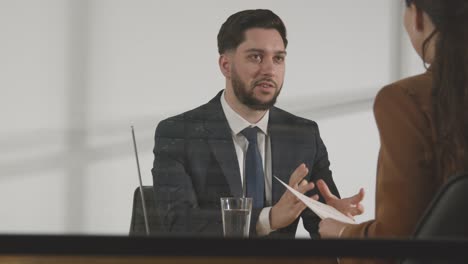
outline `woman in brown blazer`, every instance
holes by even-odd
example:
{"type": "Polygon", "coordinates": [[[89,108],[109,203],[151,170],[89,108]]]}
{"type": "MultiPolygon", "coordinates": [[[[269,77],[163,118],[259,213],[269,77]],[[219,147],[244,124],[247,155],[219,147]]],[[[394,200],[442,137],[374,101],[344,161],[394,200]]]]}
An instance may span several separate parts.
{"type": "MultiPolygon", "coordinates": [[[[374,220],[355,225],[346,224],[325,218],[320,224],[319,231],[322,237],[335,238],[371,238],[378,237],[401,238],[409,237],[414,230],[417,222],[437,191],[450,175],[467,170],[468,129],[468,0],[406,0],[406,8],[404,18],[405,28],[416,51],[425,63],[431,65],[425,73],[398,81],[383,88],[375,98],[374,113],[379,132],[381,145],[378,160],[376,198],[376,214],[374,220]]],[[[318,188],[327,198],[327,204],[339,204],[339,200],[330,194],[324,182],[318,182],[318,188]]]]}

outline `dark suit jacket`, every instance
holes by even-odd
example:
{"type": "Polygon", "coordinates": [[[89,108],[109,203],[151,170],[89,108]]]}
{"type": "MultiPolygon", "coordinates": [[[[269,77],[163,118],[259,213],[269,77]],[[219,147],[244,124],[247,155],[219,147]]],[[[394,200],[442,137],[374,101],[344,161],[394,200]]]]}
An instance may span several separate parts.
{"type": "MultiPolygon", "coordinates": [[[[156,205],[162,225],[162,231],[180,235],[222,236],[222,224],[220,204],[220,197],[240,197],[242,193],[240,171],[230,129],[220,102],[221,92],[209,102],[195,109],[160,122],[156,130],[154,153],[155,157],[152,171],[156,198],[156,205]]],[[[272,174],[287,183],[291,174],[302,162],[310,169],[306,179],[310,181],[324,179],[332,192],[338,196],[338,192],[332,178],[326,149],[319,135],[317,124],[312,121],[297,117],[273,106],[270,110],[268,129],[271,142],[272,174]]],[[[301,215],[305,226],[312,236],[317,236],[319,218],[307,208],[301,215]]],[[[286,190],[278,181],[272,178],[272,205],[276,204],[286,190]]],[[[299,218],[289,226],[271,233],[283,237],[294,237],[299,218]]],[[[255,228],[261,209],[253,209],[251,219],[251,236],[255,236],[255,228]]],[[[314,190],[307,195],[318,193],[314,190]]]]}

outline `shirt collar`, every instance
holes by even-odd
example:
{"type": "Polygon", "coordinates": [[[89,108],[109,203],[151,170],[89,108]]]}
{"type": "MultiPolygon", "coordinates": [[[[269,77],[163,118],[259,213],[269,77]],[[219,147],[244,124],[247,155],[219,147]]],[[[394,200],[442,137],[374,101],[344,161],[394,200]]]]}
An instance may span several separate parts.
{"type": "Polygon", "coordinates": [[[225,90],[223,92],[220,99],[223,110],[229,125],[233,133],[236,135],[246,128],[256,126],[267,136],[267,130],[269,118],[269,109],[265,114],[256,124],[252,124],[246,120],[231,108],[225,98],[225,90]]]}

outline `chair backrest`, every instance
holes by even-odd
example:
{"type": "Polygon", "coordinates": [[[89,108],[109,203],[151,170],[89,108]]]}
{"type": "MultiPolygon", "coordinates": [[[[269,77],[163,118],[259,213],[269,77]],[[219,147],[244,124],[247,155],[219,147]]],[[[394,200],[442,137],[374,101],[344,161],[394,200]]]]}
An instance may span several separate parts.
{"type": "Polygon", "coordinates": [[[468,239],[468,172],[451,178],[441,189],[431,203],[420,221],[414,234],[415,238],[438,238],[436,239],[447,238],[449,239],[458,238],[468,239]]]}
{"type": "MultiPolygon", "coordinates": [[[[133,204],[132,215],[129,235],[146,235],[145,224],[143,209],[143,204],[141,198],[140,189],[141,188],[137,187],[134,192],[133,199],[133,204]]],[[[150,235],[157,235],[159,228],[160,228],[159,219],[155,205],[155,197],[154,193],[153,186],[143,186],[143,193],[145,201],[146,208],[149,225],[150,235]]]]}
{"type": "MultiPolygon", "coordinates": [[[[468,173],[464,173],[450,178],[439,191],[426,210],[418,225],[414,234],[414,239],[468,239],[468,173]]],[[[456,260],[419,260],[410,259],[402,261],[403,264],[430,263],[467,263],[456,260]]]]}

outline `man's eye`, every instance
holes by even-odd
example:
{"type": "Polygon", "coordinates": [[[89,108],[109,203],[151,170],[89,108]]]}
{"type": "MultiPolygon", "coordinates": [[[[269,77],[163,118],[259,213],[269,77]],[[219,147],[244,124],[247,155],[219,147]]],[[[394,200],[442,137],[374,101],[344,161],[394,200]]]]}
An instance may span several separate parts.
{"type": "Polygon", "coordinates": [[[279,56],[275,57],[276,62],[280,63],[284,61],[285,59],[286,58],[282,56],[279,56]]]}
{"type": "Polygon", "coordinates": [[[251,60],[253,60],[259,62],[263,59],[262,58],[261,55],[257,54],[253,54],[249,56],[251,60]]]}

